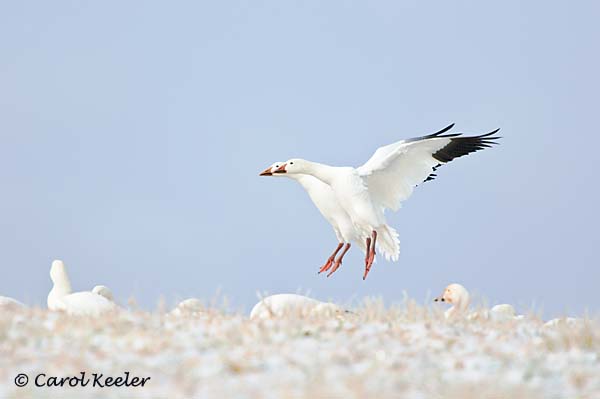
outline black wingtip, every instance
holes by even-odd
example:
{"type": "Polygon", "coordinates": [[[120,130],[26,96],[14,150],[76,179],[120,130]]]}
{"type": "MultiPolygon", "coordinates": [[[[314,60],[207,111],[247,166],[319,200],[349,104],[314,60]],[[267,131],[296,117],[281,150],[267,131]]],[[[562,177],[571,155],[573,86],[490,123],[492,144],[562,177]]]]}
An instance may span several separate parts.
{"type": "Polygon", "coordinates": [[[496,140],[500,139],[500,136],[492,136],[500,130],[499,128],[487,133],[476,136],[464,136],[456,137],[442,136],[440,137],[450,138],[450,143],[432,155],[434,159],[438,160],[442,163],[446,163],[456,158],[499,144],[496,140]]]}
{"type": "Polygon", "coordinates": [[[455,125],[455,123],[451,123],[451,124],[440,130],[434,133],[429,135],[430,136],[437,136],[446,132],[453,128],[455,125]]]}
{"type": "Polygon", "coordinates": [[[488,139],[498,139],[502,137],[490,137],[497,133],[499,130],[500,132],[500,128],[498,128],[488,133],[483,134],[478,136],[473,136],[479,138],[484,138],[484,137],[488,139]]]}
{"type": "Polygon", "coordinates": [[[434,133],[427,135],[410,139],[406,141],[409,142],[424,140],[433,138],[454,137],[460,136],[460,133],[443,135],[443,134],[447,132],[455,126],[455,123],[451,123],[451,124],[440,130],[434,133]]]}

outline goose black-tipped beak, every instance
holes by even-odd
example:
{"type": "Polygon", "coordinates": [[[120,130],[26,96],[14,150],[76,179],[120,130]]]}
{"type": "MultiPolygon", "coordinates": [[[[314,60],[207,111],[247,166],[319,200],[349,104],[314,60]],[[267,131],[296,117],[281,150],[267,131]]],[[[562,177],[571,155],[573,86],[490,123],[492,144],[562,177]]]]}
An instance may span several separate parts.
{"type": "Polygon", "coordinates": [[[260,176],[272,176],[271,167],[269,167],[263,171],[258,175],[260,176]]]}
{"type": "Polygon", "coordinates": [[[277,169],[272,172],[273,173],[278,173],[276,174],[283,173],[287,173],[287,172],[285,168],[287,165],[287,163],[284,163],[277,169]]]}

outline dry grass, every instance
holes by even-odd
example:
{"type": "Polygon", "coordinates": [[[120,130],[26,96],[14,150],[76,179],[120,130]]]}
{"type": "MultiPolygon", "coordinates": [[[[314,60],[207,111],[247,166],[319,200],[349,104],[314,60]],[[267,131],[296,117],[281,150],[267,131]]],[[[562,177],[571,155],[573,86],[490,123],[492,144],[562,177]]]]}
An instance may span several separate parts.
{"type": "Polygon", "coordinates": [[[598,322],[588,319],[576,326],[563,325],[548,329],[534,315],[523,321],[499,323],[484,320],[447,322],[439,309],[425,308],[408,299],[401,305],[386,308],[381,300],[368,299],[342,318],[288,318],[252,321],[243,315],[227,313],[213,303],[200,315],[178,319],[159,311],[148,313],[137,310],[96,318],[71,317],[38,309],[0,313],[0,397],[192,397],[294,398],[299,397],[387,398],[600,398],[600,333],[598,322]],[[152,378],[144,388],[37,388],[32,382],[25,388],[17,388],[12,381],[18,373],[27,373],[31,379],[42,371],[49,376],[77,375],[82,371],[117,376],[128,370],[133,375],[152,378]]]}

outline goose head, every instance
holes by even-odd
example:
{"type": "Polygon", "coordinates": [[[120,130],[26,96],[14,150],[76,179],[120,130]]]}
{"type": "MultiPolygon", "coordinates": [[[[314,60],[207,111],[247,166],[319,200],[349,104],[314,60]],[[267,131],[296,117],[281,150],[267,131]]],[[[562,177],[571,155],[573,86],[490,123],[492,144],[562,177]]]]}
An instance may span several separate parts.
{"type": "Polygon", "coordinates": [[[70,283],[66,269],[66,267],[63,262],[64,261],[58,260],[54,260],[51,266],[50,275],[52,282],[56,285],[70,285],[70,283]]]}
{"type": "Polygon", "coordinates": [[[96,285],[92,290],[92,292],[96,294],[104,297],[109,300],[109,301],[114,302],[114,297],[112,291],[107,287],[103,285],[96,285]]]}
{"type": "Polygon", "coordinates": [[[283,163],[276,169],[272,171],[273,175],[280,174],[289,174],[287,175],[296,174],[303,174],[307,172],[307,161],[300,159],[293,158],[283,163]]]}
{"type": "Polygon", "coordinates": [[[275,162],[270,166],[260,173],[259,176],[282,176],[279,173],[275,174],[273,172],[281,167],[284,163],[285,162],[275,162]]]}
{"type": "Polygon", "coordinates": [[[53,286],[47,298],[47,302],[48,306],[51,310],[55,310],[61,307],[61,298],[71,293],[72,291],[70,281],[68,277],[64,263],[60,260],[53,260],[50,272],[50,276],[53,283],[53,286]]]}
{"type": "Polygon", "coordinates": [[[465,311],[468,307],[470,299],[469,294],[465,287],[460,284],[454,283],[447,286],[444,290],[442,295],[434,299],[435,302],[445,302],[449,303],[453,305],[449,310],[453,313],[465,311]]]}

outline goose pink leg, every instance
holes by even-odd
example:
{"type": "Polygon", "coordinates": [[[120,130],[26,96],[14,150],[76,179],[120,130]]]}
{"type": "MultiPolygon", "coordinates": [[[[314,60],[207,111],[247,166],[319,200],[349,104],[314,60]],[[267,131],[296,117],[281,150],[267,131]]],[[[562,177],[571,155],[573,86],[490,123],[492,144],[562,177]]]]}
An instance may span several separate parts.
{"type": "Polygon", "coordinates": [[[366,239],[366,245],[365,264],[365,273],[363,277],[363,281],[365,279],[367,272],[368,274],[367,267],[369,258],[371,243],[371,239],[372,238],[368,237],[366,239]]]}
{"type": "Polygon", "coordinates": [[[339,243],[336,249],[333,253],[328,259],[326,263],[320,269],[318,273],[319,274],[330,269],[333,264],[334,264],[335,258],[337,254],[343,246],[344,245],[343,243],[339,243]]]}
{"type": "Polygon", "coordinates": [[[373,229],[372,236],[373,236],[372,243],[370,238],[367,238],[367,254],[365,260],[365,272],[363,278],[363,280],[365,280],[370,270],[375,258],[376,253],[375,249],[377,236],[377,232],[373,229]]]}
{"type": "Polygon", "coordinates": [[[343,251],[337,260],[335,260],[332,270],[327,274],[327,277],[329,277],[341,266],[343,258],[350,248],[351,244],[349,243],[347,243],[343,251]]]}

